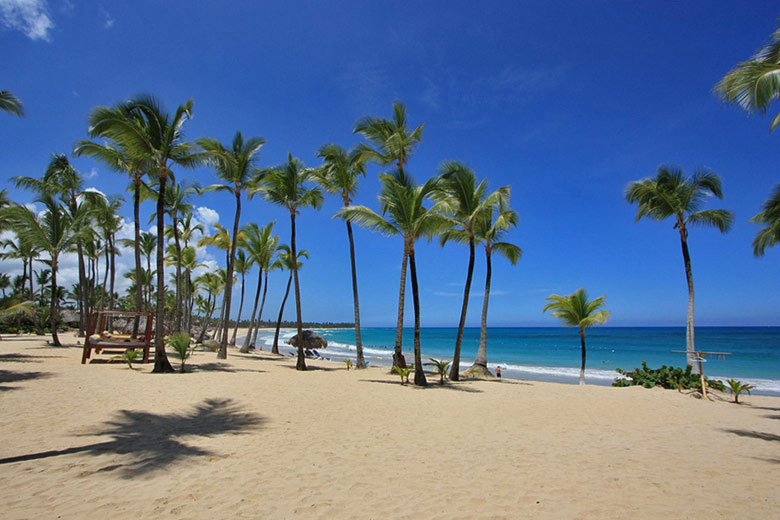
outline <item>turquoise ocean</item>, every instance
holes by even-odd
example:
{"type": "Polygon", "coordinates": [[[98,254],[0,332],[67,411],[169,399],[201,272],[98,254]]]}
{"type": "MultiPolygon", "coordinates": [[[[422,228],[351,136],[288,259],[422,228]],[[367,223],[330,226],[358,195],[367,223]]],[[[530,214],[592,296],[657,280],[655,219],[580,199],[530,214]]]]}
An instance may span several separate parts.
{"type": "MultiPolygon", "coordinates": [[[[488,365],[491,370],[501,365],[503,377],[576,384],[578,380],[580,361],[579,335],[576,329],[554,328],[488,328],[488,365]]],[[[696,327],[696,350],[732,353],[721,360],[711,355],[704,365],[704,375],[721,379],[734,378],[755,386],[753,394],[780,395],[780,327],[696,327]]],[[[685,356],[671,351],[685,349],[685,327],[661,327],[631,328],[601,327],[589,329],[586,336],[587,346],[586,379],[589,384],[610,385],[617,376],[616,368],[631,370],[639,366],[644,359],[652,369],[664,365],[685,366],[685,356]]],[[[395,328],[362,328],[361,332],[365,356],[372,366],[391,366],[395,328]]],[[[426,328],[421,330],[421,350],[424,358],[452,359],[457,328],[426,328]]],[[[336,361],[355,358],[355,329],[315,329],[329,341],[328,347],[320,355],[336,361]]],[[[475,356],[479,340],[479,328],[465,328],[460,365],[465,369],[470,366],[475,356]]],[[[412,362],[412,329],[405,329],[403,343],[404,353],[408,362],[412,362]]],[[[273,332],[260,332],[257,344],[268,351],[273,341],[273,332]]],[[[281,333],[280,346],[282,350],[291,350],[283,342],[295,333],[286,329],[281,333]]]]}

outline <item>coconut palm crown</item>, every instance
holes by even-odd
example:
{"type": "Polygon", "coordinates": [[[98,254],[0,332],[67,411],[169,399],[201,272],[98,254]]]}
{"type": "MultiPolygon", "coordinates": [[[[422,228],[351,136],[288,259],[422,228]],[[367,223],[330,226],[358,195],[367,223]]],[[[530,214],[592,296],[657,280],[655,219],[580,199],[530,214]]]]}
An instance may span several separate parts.
{"type": "Polygon", "coordinates": [[[406,109],[404,104],[396,101],[393,105],[393,118],[389,119],[366,116],[357,121],[352,132],[362,134],[373,146],[369,146],[363,143],[359,145],[358,151],[365,159],[378,163],[383,166],[394,164],[399,171],[403,172],[406,164],[413,151],[414,147],[421,141],[424,123],[409,132],[406,121],[406,109]]]}

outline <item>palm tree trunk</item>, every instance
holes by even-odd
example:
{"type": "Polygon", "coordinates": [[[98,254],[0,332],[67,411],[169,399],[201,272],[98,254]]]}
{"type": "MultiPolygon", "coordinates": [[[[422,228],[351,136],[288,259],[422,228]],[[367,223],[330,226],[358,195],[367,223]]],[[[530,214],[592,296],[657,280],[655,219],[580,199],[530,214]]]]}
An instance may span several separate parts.
{"type": "Polygon", "coordinates": [[[111,249],[110,278],[110,286],[109,305],[109,309],[113,309],[114,305],[114,294],[115,284],[116,270],[115,265],[116,255],[116,251],[114,246],[115,242],[115,235],[112,234],[109,244],[111,249]]]}
{"type": "Polygon", "coordinates": [[[393,367],[406,368],[406,362],[402,352],[402,343],[404,314],[405,292],[407,266],[409,250],[407,246],[406,239],[404,239],[404,248],[401,271],[400,282],[398,305],[398,311],[396,333],[393,357],[393,367]]]}
{"type": "Polygon", "coordinates": [[[268,271],[266,270],[264,274],[264,285],[262,298],[256,324],[255,327],[252,340],[251,345],[256,345],[259,328],[260,324],[262,321],[262,316],[264,308],[264,304],[266,300],[267,291],[268,287],[268,271]]]}
{"type": "Polygon", "coordinates": [[[108,291],[108,277],[110,269],[110,239],[107,237],[106,249],[105,254],[105,269],[102,286],[101,303],[101,307],[105,305],[105,298],[108,291]]]}
{"type": "Polygon", "coordinates": [[[34,292],[33,277],[35,273],[34,272],[34,260],[31,256],[29,263],[30,267],[30,278],[29,282],[30,290],[30,299],[34,298],[34,292]]]}
{"type": "Polygon", "coordinates": [[[581,365],[579,377],[579,385],[585,385],[585,374],[586,354],[585,331],[584,327],[580,326],[581,352],[581,365]]]}
{"type": "Polygon", "coordinates": [[[688,301],[686,327],[686,359],[687,365],[691,366],[694,373],[698,374],[700,373],[694,352],[695,351],[694,332],[694,289],[690,256],[687,244],[687,231],[683,223],[679,227],[680,231],[682,252],[684,261],[685,271],[688,290],[688,301]]]}
{"type": "Polygon", "coordinates": [[[424,373],[421,357],[420,340],[420,321],[419,292],[416,272],[415,253],[412,245],[409,252],[409,263],[411,274],[411,280],[413,296],[414,316],[414,351],[415,367],[414,384],[417,386],[427,386],[427,380],[424,373]]]}
{"type": "Polygon", "coordinates": [[[50,325],[52,337],[52,344],[55,346],[61,346],[57,333],[57,320],[58,310],[57,287],[56,275],[58,266],[57,263],[57,257],[53,255],[51,264],[52,268],[52,292],[50,308],[50,325]]]}
{"type": "Polygon", "coordinates": [[[485,375],[492,375],[487,368],[487,355],[486,350],[487,328],[487,319],[492,273],[492,269],[491,252],[489,248],[486,248],[486,276],[485,289],[483,301],[481,320],[480,339],[477,355],[473,364],[470,370],[479,370],[485,375]]]}
{"type": "Polygon", "coordinates": [[[459,381],[459,375],[460,357],[464,330],[468,307],[468,303],[473,273],[475,256],[474,245],[474,239],[470,236],[469,243],[469,261],[467,271],[467,277],[464,292],[460,318],[456,339],[455,349],[449,377],[453,381],[459,381]]]}
{"type": "Polygon", "coordinates": [[[183,311],[182,306],[182,278],[181,249],[178,225],[178,216],[177,212],[173,212],[173,226],[174,240],[176,251],[176,300],[175,323],[175,331],[180,333],[183,329],[182,324],[183,311]]]}
{"type": "Polygon", "coordinates": [[[168,359],[165,349],[165,284],[164,261],[164,243],[165,193],[167,173],[163,168],[159,176],[159,194],[157,198],[157,238],[156,257],[157,279],[157,292],[155,334],[155,365],[152,373],[170,373],[175,372],[168,359]]]}
{"type": "Polygon", "coordinates": [[[224,328],[219,352],[217,358],[222,359],[227,359],[227,349],[229,330],[230,311],[232,295],[233,276],[237,243],[237,239],[241,209],[240,192],[236,187],[235,191],[236,201],[236,209],[234,221],[233,233],[229,259],[227,270],[227,278],[225,288],[225,296],[223,301],[224,313],[224,328]]]}
{"type": "Polygon", "coordinates": [[[245,275],[246,274],[242,273],[241,289],[240,294],[240,304],[238,312],[237,320],[233,331],[232,338],[230,344],[235,346],[236,342],[237,330],[238,330],[242,312],[244,300],[245,290],[245,275]]]}
{"type": "Polygon", "coordinates": [[[296,235],[295,220],[295,210],[291,211],[291,239],[292,267],[295,289],[296,311],[296,316],[298,340],[298,356],[296,366],[296,370],[306,370],[305,358],[304,356],[303,341],[302,318],[300,296],[300,290],[297,263],[296,235]]]}
{"type": "Polygon", "coordinates": [[[280,328],[283,315],[284,308],[289,294],[293,276],[291,271],[288,281],[285,293],[280,309],[277,321],[274,339],[272,347],[272,354],[279,354],[278,345],[278,341],[280,332],[280,328]]]}
{"type": "Polygon", "coordinates": [[[201,331],[198,335],[197,340],[198,343],[202,343],[204,339],[208,325],[208,321],[210,320],[212,310],[211,307],[211,298],[212,296],[210,292],[207,297],[206,308],[207,312],[204,318],[203,323],[201,327],[201,331]]]}
{"type": "Polygon", "coordinates": [[[86,277],[83,248],[80,238],[77,242],[78,265],[79,271],[79,329],[78,336],[83,338],[84,334],[86,321],[86,316],[88,312],[87,303],[86,277]]]}
{"type": "Polygon", "coordinates": [[[261,268],[258,275],[258,280],[255,299],[254,300],[253,310],[251,316],[249,328],[248,330],[242,346],[240,352],[244,353],[248,353],[251,341],[252,332],[257,325],[255,324],[255,320],[261,288],[262,282],[262,276],[263,272],[261,268]]]}
{"type": "Polygon", "coordinates": [[[358,292],[355,253],[352,227],[350,222],[346,221],[349,242],[353,293],[355,329],[356,353],[356,368],[361,369],[366,368],[362,345],[358,292]]]}

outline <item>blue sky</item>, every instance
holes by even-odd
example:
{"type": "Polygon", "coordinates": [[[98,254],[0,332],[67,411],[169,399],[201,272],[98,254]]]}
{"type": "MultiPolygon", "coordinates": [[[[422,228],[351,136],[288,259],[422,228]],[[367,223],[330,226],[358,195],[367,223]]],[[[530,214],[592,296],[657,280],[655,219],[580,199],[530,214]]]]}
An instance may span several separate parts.
{"type": "MultiPolygon", "coordinates": [[[[751,241],[757,227],[748,223],[777,182],[780,136],[768,134],[769,117],[751,117],[713,97],[712,87],[735,64],[748,58],[775,29],[780,11],[775,2],[323,2],[104,2],[0,0],[0,44],[3,50],[2,89],[10,89],[25,102],[27,117],[0,116],[2,184],[17,202],[30,202],[31,194],[15,190],[7,179],[15,175],[41,176],[52,152],[69,152],[75,141],[86,137],[88,111],[144,92],[157,96],[169,110],[193,97],[195,117],[185,125],[188,138],[207,136],[229,142],[236,130],[266,138],[260,166],[278,165],[289,152],[315,167],[315,149],[328,141],[351,147],[360,141],[351,128],[361,115],[390,116],[393,100],[406,102],[410,124],[426,123],[422,140],[409,166],[420,182],[435,174],[438,164],[449,159],[464,161],[495,188],[509,184],[521,222],[508,238],[525,250],[517,267],[495,259],[489,324],[496,326],[557,326],[555,318],[541,314],[545,296],[585,287],[593,296],[606,295],[614,326],[684,325],[687,295],[678,235],[670,222],[634,221],[635,210],[621,195],[628,182],[653,175],[660,163],[677,164],[688,174],[705,165],[723,176],[725,199],[709,206],[734,211],[736,224],[726,236],[713,229],[693,229],[690,238],[698,325],[780,325],[779,247],[760,259],[752,257],[751,241]]],[[[320,211],[304,210],[299,218],[299,245],[312,254],[301,274],[304,320],[352,321],[352,306],[344,222],[330,219],[341,204],[331,198],[320,211]]],[[[394,325],[402,242],[356,230],[362,320],[365,326],[394,325]]],[[[419,243],[418,254],[423,326],[457,326],[467,261],[465,247],[419,243]]],[[[126,179],[89,159],[72,159],[93,187],[107,193],[124,193],[126,179]]],[[[246,204],[241,224],[274,220],[283,242],[289,241],[289,217],[280,209],[255,200],[246,204]]],[[[227,195],[209,194],[196,200],[201,222],[231,224],[234,209],[227,195]]],[[[484,279],[484,256],[478,255],[468,325],[478,325],[484,279]]],[[[376,208],[379,168],[371,166],[355,202],[376,208]]],[[[286,275],[272,274],[265,319],[277,313],[286,275]]],[[[205,186],[216,181],[213,171],[205,168],[177,175],[205,186]]],[[[201,251],[212,264],[223,257],[218,251],[201,251]]],[[[256,275],[248,277],[248,292],[253,292],[256,275]]],[[[131,205],[122,210],[130,225],[131,205]]],[[[66,266],[66,283],[76,271],[66,266]]],[[[153,208],[142,207],[145,220],[153,208]]],[[[6,262],[0,268],[21,270],[6,262]]]]}

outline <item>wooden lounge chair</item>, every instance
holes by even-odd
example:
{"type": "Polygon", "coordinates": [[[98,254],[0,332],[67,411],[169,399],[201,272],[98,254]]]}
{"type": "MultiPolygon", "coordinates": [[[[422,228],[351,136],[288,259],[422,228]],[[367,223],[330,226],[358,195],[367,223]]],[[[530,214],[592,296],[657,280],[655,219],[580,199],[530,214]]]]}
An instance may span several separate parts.
{"type": "Polygon", "coordinates": [[[93,349],[97,355],[104,349],[117,350],[128,350],[143,349],[143,363],[149,362],[150,348],[153,332],[153,316],[152,312],[108,310],[93,310],[88,319],[87,335],[85,339],[82,358],[82,365],[90,358],[93,349]],[[109,318],[128,318],[139,319],[145,316],[145,326],[143,332],[139,330],[139,334],[136,338],[129,334],[119,334],[108,332],[106,328],[109,318]]]}

